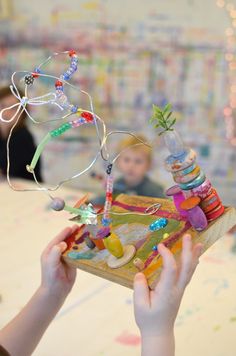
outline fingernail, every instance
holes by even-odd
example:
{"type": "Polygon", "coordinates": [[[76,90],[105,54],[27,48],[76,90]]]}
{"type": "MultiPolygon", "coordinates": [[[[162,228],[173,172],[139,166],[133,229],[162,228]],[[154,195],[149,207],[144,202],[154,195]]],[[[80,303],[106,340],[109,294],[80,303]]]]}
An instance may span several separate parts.
{"type": "Polygon", "coordinates": [[[138,280],[143,278],[143,273],[139,272],[137,274],[136,272],[135,279],[136,280],[138,280]]]}
{"type": "Polygon", "coordinates": [[[67,248],[67,243],[65,241],[61,241],[63,242],[60,242],[58,246],[62,252],[67,248]]]}
{"type": "Polygon", "coordinates": [[[183,237],[188,241],[192,240],[191,239],[191,235],[187,234],[183,237]]]}

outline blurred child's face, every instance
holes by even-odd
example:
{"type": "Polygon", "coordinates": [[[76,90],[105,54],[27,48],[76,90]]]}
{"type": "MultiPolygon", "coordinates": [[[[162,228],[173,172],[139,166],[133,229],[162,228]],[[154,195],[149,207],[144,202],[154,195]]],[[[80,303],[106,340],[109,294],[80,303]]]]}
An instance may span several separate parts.
{"type": "Polygon", "coordinates": [[[150,167],[150,164],[147,153],[145,151],[134,149],[130,148],[132,149],[128,149],[121,154],[118,160],[118,167],[123,176],[124,179],[127,184],[133,186],[131,185],[136,185],[140,183],[143,179],[150,167]]]}

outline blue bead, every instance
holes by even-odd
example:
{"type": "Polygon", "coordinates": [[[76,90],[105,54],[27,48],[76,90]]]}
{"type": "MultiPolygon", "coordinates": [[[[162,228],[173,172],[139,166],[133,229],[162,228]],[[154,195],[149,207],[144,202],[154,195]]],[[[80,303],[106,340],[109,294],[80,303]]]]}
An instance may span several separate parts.
{"type": "Polygon", "coordinates": [[[166,218],[161,218],[154,221],[154,222],[149,225],[149,229],[152,231],[156,231],[162,228],[163,228],[167,225],[168,221],[166,218]]]}
{"type": "Polygon", "coordinates": [[[73,113],[76,113],[78,110],[78,106],[74,105],[73,105],[71,109],[72,114],[73,113]]]}
{"type": "Polygon", "coordinates": [[[51,203],[51,208],[56,211],[60,211],[64,209],[65,203],[63,199],[59,198],[54,198],[51,203]]]}
{"type": "Polygon", "coordinates": [[[64,81],[65,80],[69,80],[70,79],[68,75],[69,74],[64,73],[63,76],[64,81]]]}
{"type": "Polygon", "coordinates": [[[112,220],[110,219],[103,218],[102,221],[102,225],[105,226],[109,226],[110,225],[112,220]]]}
{"type": "Polygon", "coordinates": [[[153,251],[157,251],[158,249],[156,245],[155,244],[152,248],[153,251]]]}

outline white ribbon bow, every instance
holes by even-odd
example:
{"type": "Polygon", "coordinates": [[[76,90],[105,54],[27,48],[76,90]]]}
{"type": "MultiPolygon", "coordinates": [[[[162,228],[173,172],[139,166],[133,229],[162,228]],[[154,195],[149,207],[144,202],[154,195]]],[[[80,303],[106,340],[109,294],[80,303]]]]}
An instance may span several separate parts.
{"type": "Polygon", "coordinates": [[[4,122],[12,122],[16,117],[19,113],[21,109],[22,110],[20,114],[24,111],[25,111],[30,119],[35,123],[37,123],[29,113],[27,109],[26,110],[26,105],[41,106],[39,105],[53,104],[57,106],[62,110],[64,109],[56,102],[57,98],[56,94],[51,92],[34,98],[29,98],[25,96],[21,97],[16,87],[12,85],[10,85],[10,89],[12,93],[19,101],[19,102],[1,110],[0,113],[0,120],[4,122]],[[9,120],[5,120],[3,117],[4,112],[13,108],[17,108],[16,112],[15,113],[9,120]],[[45,99],[48,98],[47,100],[45,99]]]}

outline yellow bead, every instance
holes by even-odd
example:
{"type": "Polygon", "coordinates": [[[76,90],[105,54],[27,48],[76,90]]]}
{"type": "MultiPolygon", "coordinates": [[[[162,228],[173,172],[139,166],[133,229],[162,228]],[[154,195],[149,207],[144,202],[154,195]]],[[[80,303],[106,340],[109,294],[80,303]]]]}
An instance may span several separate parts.
{"type": "Polygon", "coordinates": [[[116,234],[112,233],[109,236],[103,239],[104,244],[108,251],[114,256],[118,258],[122,257],[124,253],[123,248],[123,247],[119,238],[116,234]]]}
{"type": "Polygon", "coordinates": [[[164,233],[163,235],[163,239],[165,239],[169,237],[170,236],[169,233],[164,233]]]}
{"type": "Polygon", "coordinates": [[[83,111],[83,109],[82,108],[78,108],[77,113],[79,115],[80,117],[80,115],[83,111]]]}

